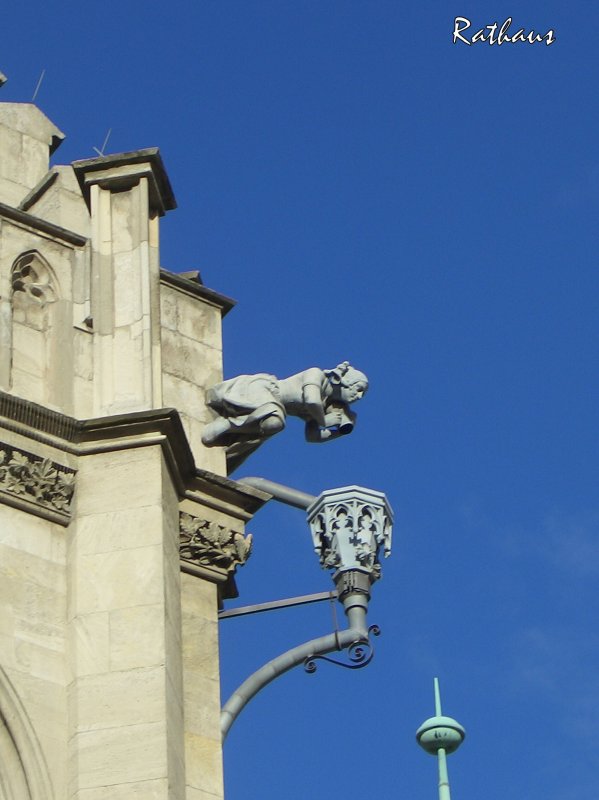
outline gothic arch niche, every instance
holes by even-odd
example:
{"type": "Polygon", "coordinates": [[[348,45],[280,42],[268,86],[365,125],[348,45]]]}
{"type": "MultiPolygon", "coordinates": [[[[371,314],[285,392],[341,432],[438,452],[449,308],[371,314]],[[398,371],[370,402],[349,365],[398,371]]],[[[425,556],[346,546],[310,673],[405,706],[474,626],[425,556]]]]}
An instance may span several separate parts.
{"type": "Polygon", "coordinates": [[[43,755],[29,718],[4,670],[0,666],[0,800],[51,800],[52,796],[51,784],[43,755]]]}
{"type": "Polygon", "coordinates": [[[31,250],[19,256],[13,265],[11,273],[11,307],[12,314],[11,359],[11,390],[20,396],[41,404],[56,404],[55,379],[52,368],[53,355],[57,336],[57,309],[59,297],[59,289],[56,277],[48,262],[36,251],[31,250]]]}

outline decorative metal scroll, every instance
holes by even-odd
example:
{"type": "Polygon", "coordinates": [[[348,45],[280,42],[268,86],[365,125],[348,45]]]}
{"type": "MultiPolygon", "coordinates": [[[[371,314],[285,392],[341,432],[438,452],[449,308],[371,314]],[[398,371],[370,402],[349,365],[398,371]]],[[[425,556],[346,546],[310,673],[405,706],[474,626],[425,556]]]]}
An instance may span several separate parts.
{"type": "MultiPolygon", "coordinates": [[[[359,669],[368,665],[372,660],[374,656],[374,647],[369,638],[362,640],[358,640],[350,644],[346,650],[347,661],[325,655],[314,655],[307,657],[304,661],[304,669],[309,674],[313,674],[317,669],[316,661],[321,660],[339,666],[350,669],[359,669]]],[[[378,625],[371,625],[368,630],[369,635],[379,636],[381,631],[378,625]]]]}

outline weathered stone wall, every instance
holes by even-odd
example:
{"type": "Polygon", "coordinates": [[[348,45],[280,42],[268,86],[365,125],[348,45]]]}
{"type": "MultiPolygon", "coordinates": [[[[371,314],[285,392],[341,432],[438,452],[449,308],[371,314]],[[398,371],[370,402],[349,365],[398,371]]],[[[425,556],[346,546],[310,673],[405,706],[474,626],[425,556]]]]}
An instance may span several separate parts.
{"type": "Polygon", "coordinates": [[[52,239],[11,220],[3,219],[0,223],[0,382],[1,389],[70,415],[77,413],[90,416],[91,364],[80,340],[88,335],[81,329],[87,306],[83,287],[85,275],[90,273],[86,264],[85,251],[59,239],[52,239]]]}
{"type": "Polygon", "coordinates": [[[182,618],[185,725],[186,777],[187,789],[186,800],[210,800],[223,796],[223,782],[220,725],[220,680],[218,663],[210,654],[218,651],[218,628],[216,594],[216,586],[185,573],[181,575],[182,591],[182,618]]]}
{"type": "Polygon", "coordinates": [[[0,152],[3,156],[0,160],[0,201],[16,207],[44,177],[48,169],[49,152],[57,146],[65,136],[33,104],[4,103],[0,105],[0,152]]]}
{"type": "Polygon", "coordinates": [[[224,450],[206,448],[201,441],[203,426],[212,419],[204,401],[206,389],[222,380],[222,358],[221,309],[207,300],[192,294],[190,290],[171,285],[162,280],[160,293],[163,388],[164,406],[180,409],[181,416],[190,445],[198,464],[204,468],[222,474],[226,474],[224,450]]]}
{"type": "Polygon", "coordinates": [[[51,223],[89,238],[91,234],[91,224],[89,212],[72,166],[68,165],[55,165],[47,172],[40,185],[35,189],[20,203],[20,207],[25,211],[51,223]]]}

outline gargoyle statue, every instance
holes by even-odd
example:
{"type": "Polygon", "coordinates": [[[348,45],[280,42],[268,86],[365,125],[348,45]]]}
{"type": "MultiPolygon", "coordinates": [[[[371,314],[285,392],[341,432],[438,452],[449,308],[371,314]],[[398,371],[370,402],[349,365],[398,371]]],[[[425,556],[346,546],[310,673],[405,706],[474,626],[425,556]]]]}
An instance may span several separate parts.
{"type": "Polygon", "coordinates": [[[344,361],[333,369],[325,370],[313,367],[284,379],[268,374],[241,375],[216,385],[207,391],[206,403],[218,416],[206,426],[201,440],[207,446],[225,446],[227,450],[227,466],[229,474],[267,439],[283,429],[288,415],[299,417],[305,421],[305,435],[308,442],[323,442],[351,433],[357,416],[348,406],[363,397],[368,387],[367,376],[344,361]]]}

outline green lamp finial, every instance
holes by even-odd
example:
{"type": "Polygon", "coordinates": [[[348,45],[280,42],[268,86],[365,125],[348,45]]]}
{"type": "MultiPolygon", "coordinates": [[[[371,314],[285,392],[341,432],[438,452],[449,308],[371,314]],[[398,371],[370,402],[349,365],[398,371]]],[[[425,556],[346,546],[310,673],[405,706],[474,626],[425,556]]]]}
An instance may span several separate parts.
{"type": "Polygon", "coordinates": [[[446,756],[456,750],[465,738],[465,730],[456,720],[442,715],[439,682],[435,676],[434,681],[435,709],[435,716],[426,720],[418,729],[416,733],[416,738],[421,747],[427,752],[433,755],[437,755],[439,778],[439,800],[451,800],[447,768],[446,756]]]}

